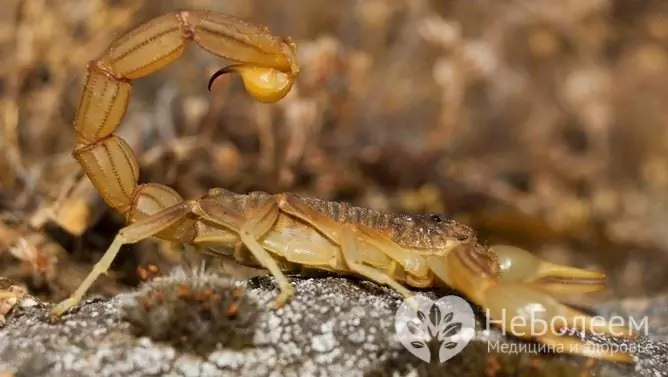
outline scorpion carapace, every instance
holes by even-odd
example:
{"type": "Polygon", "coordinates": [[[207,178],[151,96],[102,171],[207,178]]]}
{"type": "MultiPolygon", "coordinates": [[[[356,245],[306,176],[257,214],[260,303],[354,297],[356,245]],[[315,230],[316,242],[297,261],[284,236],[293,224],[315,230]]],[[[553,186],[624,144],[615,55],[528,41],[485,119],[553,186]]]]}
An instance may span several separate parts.
{"type": "Polygon", "coordinates": [[[281,290],[274,303],[282,306],[295,292],[281,268],[293,265],[355,275],[392,287],[406,297],[414,295],[406,286],[426,288],[441,284],[448,285],[488,311],[493,320],[503,321],[513,335],[525,338],[534,338],[545,344],[562,346],[565,352],[617,361],[633,361],[629,354],[591,347],[579,338],[570,337],[558,330],[565,328],[616,336],[635,336],[623,327],[597,321],[558,302],[550,293],[595,291],[603,288],[605,276],[601,273],[550,263],[537,258],[527,251],[508,246],[485,247],[479,244],[470,228],[439,215],[397,215],[288,193],[278,194],[260,193],[238,194],[215,188],[199,200],[185,200],[169,187],[154,183],[138,184],[139,164],[128,144],[114,133],[125,115],[131,91],[130,81],[156,72],[181,56],[188,41],[232,63],[213,76],[230,73],[240,75],[249,94],[259,101],[269,103],[279,100],[289,92],[299,72],[295,45],[290,39],[271,35],[267,28],[255,26],[222,14],[198,11],[180,11],[160,16],[140,26],[113,42],[103,55],[90,63],[74,125],[77,143],[73,154],[106,203],[124,214],[129,225],[121,229],[101,259],[72,295],[54,307],[53,313],[57,316],[79,303],[98,276],[106,272],[122,245],[153,237],[205,247],[213,252],[230,255],[240,261],[255,263],[268,270],[281,290]],[[563,319],[555,330],[536,335],[529,331],[537,320],[549,322],[557,318],[563,319]]]}

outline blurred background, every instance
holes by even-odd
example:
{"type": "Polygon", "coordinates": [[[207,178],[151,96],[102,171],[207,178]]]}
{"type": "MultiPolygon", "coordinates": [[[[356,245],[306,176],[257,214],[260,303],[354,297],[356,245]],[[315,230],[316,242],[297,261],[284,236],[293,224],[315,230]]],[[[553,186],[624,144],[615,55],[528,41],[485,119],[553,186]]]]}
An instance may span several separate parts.
{"type": "MultiPolygon", "coordinates": [[[[99,201],[70,154],[74,143],[72,126],[87,62],[97,57],[113,39],[155,16],[174,9],[210,9],[268,26],[275,35],[290,35],[297,43],[302,72],[291,95],[274,105],[260,105],[245,93],[238,77],[223,77],[207,92],[208,77],[227,63],[191,45],[183,59],[158,73],[134,82],[132,102],[120,130],[141,157],[142,180],[166,183],[188,198],[196,198],[213,186],[238,191],[296,192],[388,211],[443,212],[478,229],[481,242],[515,244],[550,260],[602,271],[609,275],[610,289],[587,298],[586,306],[602,300],[657,297],[667,292],[668,238],[668,42],[668,3],[662,0],[472,0],[290,0],[185,0],[181,1],[79,0],[1,0],[0,17],[0,276],[26,285],[30,292],[48,300],[59,300],[70,294],[100,256],[124,221],[99,201]]],[[[155,263],[162,271],[177,263],[197,263],[199,255],[182,251],[179,246],[151,240],[123,248],[111,274],[99,280],[92,291],[109,295],[141,281],[136,268],[155,263]]],[[[246,274],[232,265],[223,265],[231,273],[246,274]]]]}

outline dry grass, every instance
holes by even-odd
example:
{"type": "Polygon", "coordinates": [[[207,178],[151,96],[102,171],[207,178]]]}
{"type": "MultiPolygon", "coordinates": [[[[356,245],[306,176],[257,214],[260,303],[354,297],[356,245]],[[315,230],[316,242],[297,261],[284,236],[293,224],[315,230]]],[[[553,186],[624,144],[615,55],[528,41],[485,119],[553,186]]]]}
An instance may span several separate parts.
{"type": "MultiPolygon", "coordinates": [[[[408,0],[323,1],[197,0],[153,2],[82,0],[5,0],[0,6],[0,205],[5,221],[0,223],[0,274],[29,283],[32,289],[52,299],[62,298],[105,248],[121,221],[87,198],[85,208],[98,208],[77,226],[86,233],[74,236],[44,224],[43,209],[72,194],[78,170],[70,156],[73,140],[72,124],[86,62],[96,57],[113,38],[161,12],[182,8],[214,9],[269,26],[274,33],[292,36],[297,41],[303,70],[294,93],[274,106],[259,106],[243,93],[238,80],[221,81],[210,96],[205,87],[209,75],[224,63],[193,47],[184,59],[155,75],[136,82],[132,104],[123,129],[136,140],[145,179],[170,184],[186,197],[196,197],[214,185],[235,190],[295,191],[392,211],[443,211],[476,227],[488,242],[507,242],[530,248],[551,259],[605,270],[611,276],[612,296],[653,295],[666,288],[663,266],[667,264],[668,160],[668,8],[663,1],[581,0],[446,1],[408,0]],[[48,268],[55,257],[59,274],[48,268]],[[36,236],[22,252],[15,249],[36,236]]],[[[98,291],[115,291],[119,284],[134,284],[133,267],[164,254],[165,246],[147,241],[120,259],[116,275],[99,284],[98,291]]],[[[74,197],[87,196],[85,186],[74,197]]]]}

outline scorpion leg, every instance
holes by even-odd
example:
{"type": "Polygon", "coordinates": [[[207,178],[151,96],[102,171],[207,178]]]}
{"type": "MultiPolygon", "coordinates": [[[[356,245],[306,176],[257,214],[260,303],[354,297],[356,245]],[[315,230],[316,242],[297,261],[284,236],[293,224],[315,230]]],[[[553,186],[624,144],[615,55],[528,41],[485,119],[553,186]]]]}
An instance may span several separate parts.
{"type": "Polygon", "coordinates": [[[341,238],[339,242],[344,258],[350,270],[379,284],[386,285],[392,288],[407,298],[414,296],[411,292],[387,274],[382,271],[370,266],[364,264],[364,251],[359,248],[358,238],[359,234],[355,226],[349,223],[341,225],[341,238]]]}
{"type": "MultiPolygon", "coordinates": [[[[434,274],[430,270],[428,263],[423,257],[412,252],[403,249],[399,247],[389,238],[375,229],[361,225],[357,228],[366,236],[365,241],[373,245],[395,261],[403,268],[406,273],[405,280],[410,286],[418,288],[425,288],[432,287],[434,278],[434,274]]],[[[452,248],[459,244],[453,243],[452,248]]]]}
{"type": "MultiPolygon", "coordinates": [[[[387,268],[389,275],[396,270],[397,263],[405,270],[407,282],[416,287],[428,287],[433,277],[430,273],[429,266],[423,258],[398,247],[393,242],[376,230],[362,225],[355,225],[357,237],[364,237],[365,243],[372,245],[374,252],[381,252],[393,261],[387,268]]],[[[306,222],[322,233],[334,243],[339,245],[343,237],[341,224],[322,213],[313,209],[301,200],[293,195],[286,194],[279,201],[279,205],[282,211],[306,222]]]]}
{"type": "Polygon", "coordinates": [[[55,305],[52,311],[52,315],[59,316],[66,311],[79,303],[85,294],[100,275],[106,274],[116,256],[123,245],[134,243],[153,236],[172,227],[182,220],[191,212],[188,203],[182,201],[182,203],[172,206],[135,222],[121,229],[101,258],[94,266],[84,280],[68,298],[55,305]]]}
{"type": "Polygon", "coordinates": [[[262,266],[268,270],[276,280],[281,292],[275,301],[275,307],[281,307],[294,293],[294,289],[276,262],[258,241],[272,228],[279,215],[279,208],[273,196],[248,213],[245,218],[240,219],[232,215],[236,211],[232,211],[224,205],[212,199],[202,199],[198,201],[198,208],[194,211],[205,220],[218,224],[237,232],[242,242],[262,266]]]}
{"type": "Polygon", "coordinates": [[[447,284],[463,293],[471,300],[484,308],[488,317],[488,322],[500,326],[504,333],[527,339],[532,338],[563,352],[615,361],[632,362],[632,357],[626,353],[613,351],[606,347],[597,347],[581,338],[570,336],[565,331],[574,329],[583,334],[591,334],[618,337],[634,337],[634,333],[623,326],[607,322],[601,318],[595,318],[566,306],[558,301],[539,285],[520,278],[514,281],[506,276],[500,276],[494,267],[498,262],[493,252],[474,245],[464,245],[450,252],[445,258],[426,256],[434,273],[447,284]]]}

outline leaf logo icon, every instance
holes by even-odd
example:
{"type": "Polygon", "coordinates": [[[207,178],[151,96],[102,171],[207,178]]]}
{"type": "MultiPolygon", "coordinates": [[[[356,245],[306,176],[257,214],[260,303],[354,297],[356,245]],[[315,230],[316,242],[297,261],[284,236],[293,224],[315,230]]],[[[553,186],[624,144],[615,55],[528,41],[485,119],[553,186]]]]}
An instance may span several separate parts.
{"type": "Polygon", "coordinates": [[[433,360],[429,344],[435,342],[439,345],[438,350],[438,359],[441,364],[462,351],[475,334],[475,320],[472,308],[468,302],[459,297],[451,295],[443,297],[436,301],[417,294],[403,303],[398,310],[395,319],[395,329],[401,343],[412,353],[426,362],[433,360]]]}

